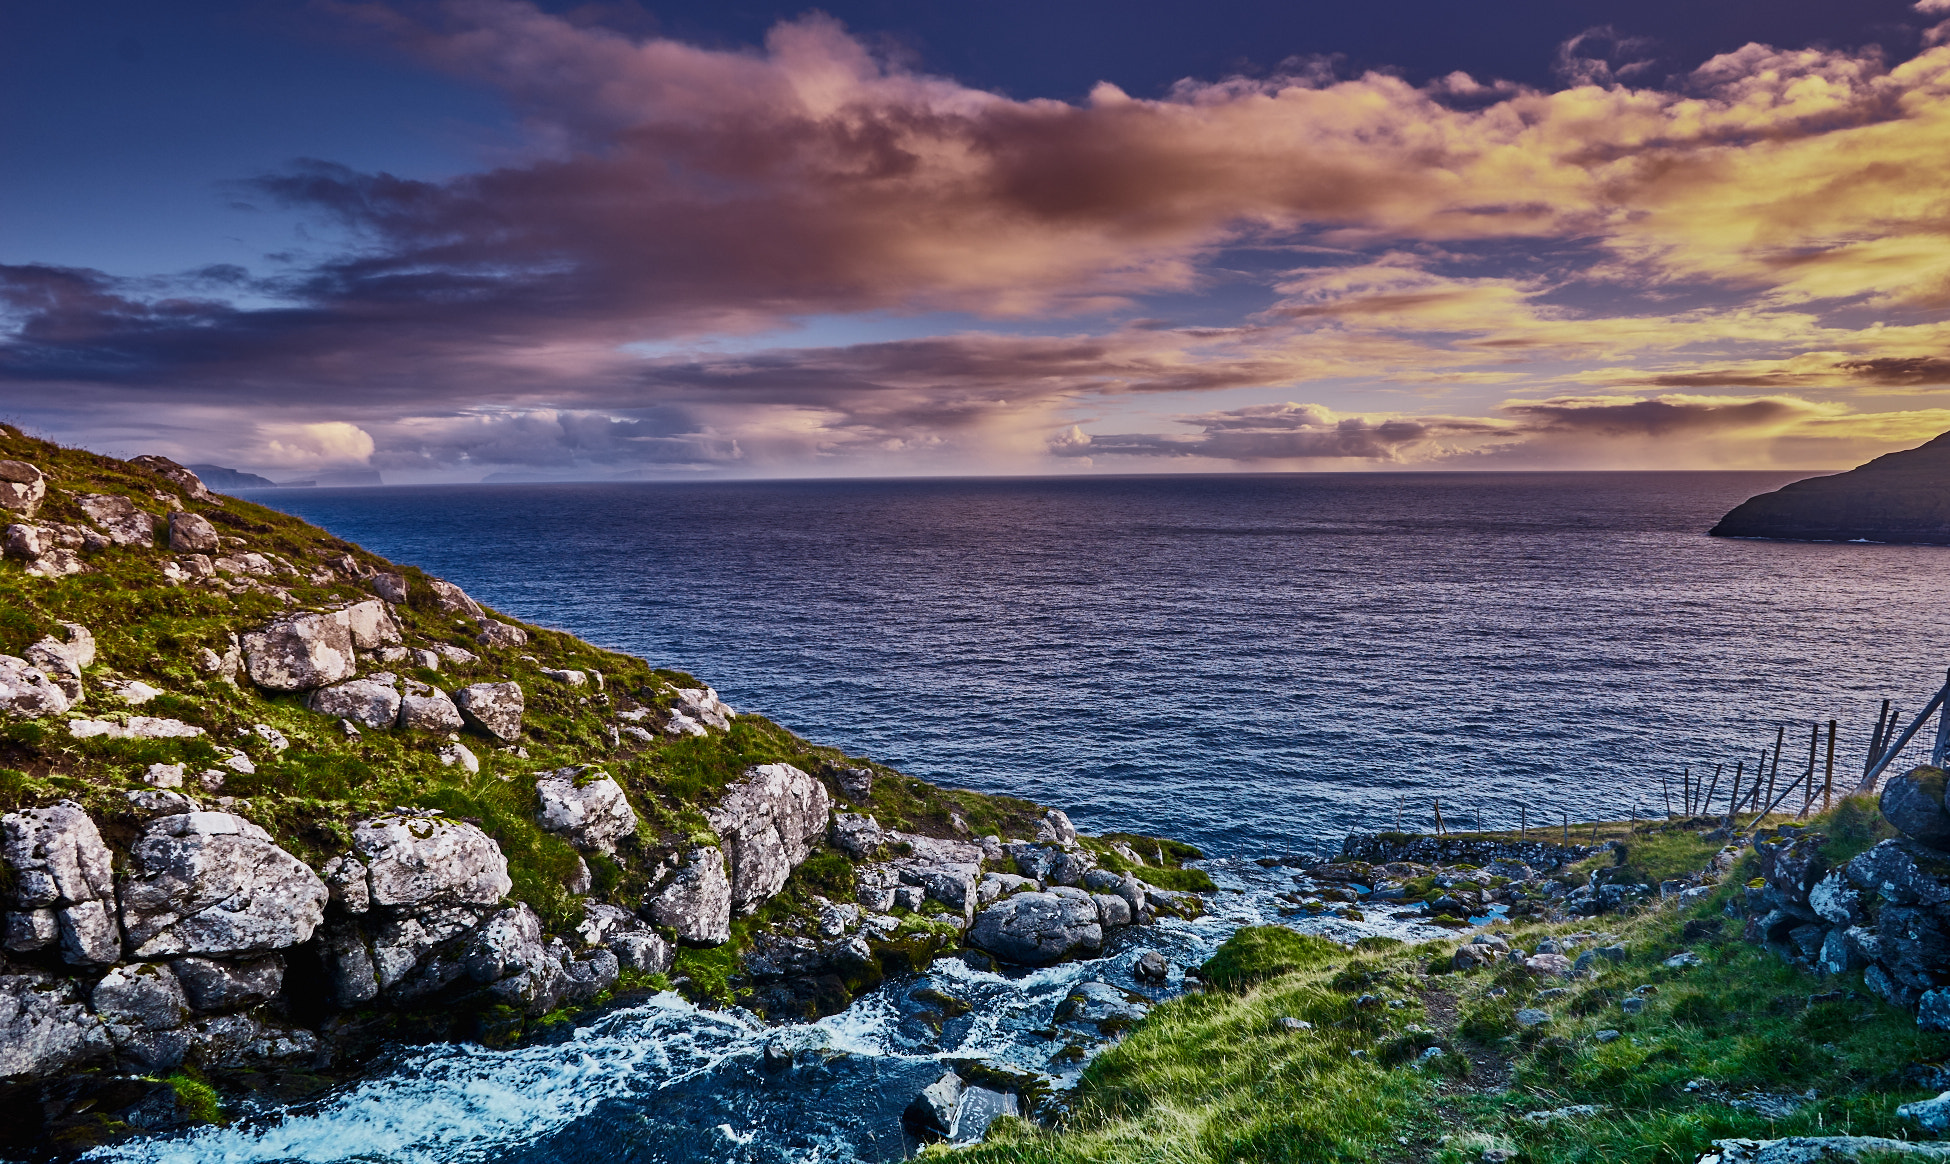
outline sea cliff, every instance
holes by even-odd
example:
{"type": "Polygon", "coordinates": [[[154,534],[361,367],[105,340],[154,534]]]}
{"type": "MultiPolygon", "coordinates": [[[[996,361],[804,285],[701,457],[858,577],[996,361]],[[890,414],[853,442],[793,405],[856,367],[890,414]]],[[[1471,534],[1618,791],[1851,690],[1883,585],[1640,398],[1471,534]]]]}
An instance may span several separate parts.
{"type": "Polygon", "coordinates": [[[486,608],[454,583],[393,563],[290,516],[209,490],[190,470],[158,457],[117,460],[0,431],[0,910],[0,1151],[56,1154],[221,1117],[228,1098],[293,1099],[320,1091],[400,1041],[467,1039],[498,1046],[543,1035],[566,1016],[634,992],[677,988],[702,1005],[739,1005],[776,1022],[833,1013],[882,981],[949,952],[1029,966],[1097,953],[1116,929],[1201,911],[1195,849],[1153,837],[1080,835],[1060,809],[924,783],[728,706],[704,682],[486,608]]]}
{"type": "Polygon", "coordinates": [[[1944,434],[1917,448],[1888,454],[1844,473],[1807,479],[1747,500],[1726,515],[1710,532],[1712,536],[1807,540],[1950,544],[1950,434],[1944,434]]]}

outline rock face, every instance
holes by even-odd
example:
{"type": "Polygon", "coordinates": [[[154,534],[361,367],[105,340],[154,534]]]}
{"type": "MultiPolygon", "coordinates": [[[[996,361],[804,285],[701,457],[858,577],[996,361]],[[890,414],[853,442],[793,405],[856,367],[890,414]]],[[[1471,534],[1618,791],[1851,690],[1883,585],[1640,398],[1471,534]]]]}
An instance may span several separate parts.
{"type": "Polygon", "coordinates": [[[0,508],[29,518],[33,517],[45,496],[46,488],[44,476],[36,466],[19,460],[0,460],[0,508]]]}
{"type": "Polygon", "coordinates": [[[494,841],[474,825],[428,816],[389,816],[361,822],[353,829],[353,845],[365,872],[366,897],[372,906],[399,908],[495,904],[512,889],[505,858],[494,841]]]}
{"type": "Polygon", "coordinates": [[[106,965],[120,959],[121,938],[116,926],[116,905],[111,856],[90,816],[75,802],[64,801],[50,807],[24,810],[0,818],[0,852],[12,876],[12,906],[26,915],[16,938],[16,915],[9,915],[7,948],[19,951],[35,949],[58,940],[65,960],[76,965],[106,965]]]}
{"type": "Polygon", "coordinates": [[[1062,892],[1026,892],[1013,895],[981,911],[968,935],[969,943],[1009,962],[1031,965],[1046,965],[1080,954],[1095,953],[1103,947],[1103,929],[1096,904],[1083,891],[1072,889],[1062,892]]]}
{"type": "Polygon", "coordinates": [[[241,636],[248,675],[258,686],[279,691],[308,690],[354,678],[358,665],[349,621],[342,612],[300,614],[278,620],[241,636]]]}
{"type": "Polygon", "coordinates": [[[732,892],[722,852],[714,847],[700,846],[690,850],[685,856],[683,865],[656,887],[646,900],[644,910],[652,921],[672,928],[680,942],[691,945],[719,945],[729,939],[732,892]]]}
{"type": "Polygon", "coordinates": [[[1904,543],[1950,544],[1950,434],[1944,434],[1915,449],[1888,454],[1842,474],[1806,479],[1748,500],[1729,513],[1709,532],[1714,536],[1841,541],[1861,540],[1904,543]]]}
{"type": "Polygon", "coordinates": [[[113,1048],[103,1024],[81,1003],[72,980],[58,980],[43,974],[0,976],[0,1078],[42,1078],[108,1055],[113,1048]]]}
{"type": "Polygon", "coordinates": [[[153,820],[130,851],[130,867],[121,884],[122,920],[130,955],[142,959],[184,954],[225,955],[278,950],[306,942],[322,919],[328,894],[325,884],[308,866],[276,845],[262,829],[241,817],[219,812],[192,812],[153,820]]]}
{"type": "Polygon", "coordinates": [[[825,833],[831,809],[831,797],[819,781],[789,764],[770,764],[752,767],[741,781],[728,787],[720,804],[705,815],[723,841],[730,866],[732,906],[745,912],[780,891],[793,869],[810,855],[814,845],[825,833]]]}
{"type": "Polygon", "coordinates": [[[467,721],[486,733],[504,741],[512,742],[520,737],[525,706],[523,692],[516,682],[472,684],[455,693],[454,702],[467,721]]]}
{"type": "Polygon", "coordinates": [[[126,497],[100,494],[81,494],[76,496],[76,503],[115,545],[148,547],[154,545],[154,519],[126,497]]]}
{"type": "Polygon", "coordinates": [[[635,832],[638,820],[621,786],[607,774],[566,767],[543,777],[535,785],[541,805],[537,821],[544,830],[561,834],[579,849],[614,853],[616,841],[635,832]]]}

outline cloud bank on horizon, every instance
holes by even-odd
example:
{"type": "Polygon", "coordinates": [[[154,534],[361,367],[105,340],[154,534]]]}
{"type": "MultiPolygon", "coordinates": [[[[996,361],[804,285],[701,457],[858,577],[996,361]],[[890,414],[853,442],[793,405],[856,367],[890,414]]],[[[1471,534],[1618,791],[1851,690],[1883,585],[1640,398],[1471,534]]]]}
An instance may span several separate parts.
{"type": "MultiPolygon", "coordinates": [[[[1155,99],[1100,85],[1082,102],[1011,98],[913,70],[816,14],[776,26],[760,51],[630,36],[508,0],[448,0],[431,5],[335,4],[337,18],[431,68],[499,91],[522,118],[523,150],[449,180],[410,179],[311,160],[247,182],[249,196],[331,222],[345,245],[323,256],[146,279],[35,263],[0,264],[0,395],[17,419],[59,438],[278,473],[359,466],[429,481],[514,472],[566,476],[1363,468],[1840,466],[1950,430],[1950,19],[1922,30],[1922,48],[1902,61],[1869,49],[1742,47],[1675,77],[1651,77],[1632,40],[1601,29],[1562,46],[1555,91],[1453,73],[1418,87],[1384,73],[1337,76],[1330,61],[1293,60],[1273,76],[1184,82],[1155,99]]],[[[1950,0],[1921,0],[1919,24],[1950,17],[1950,0]]]]}

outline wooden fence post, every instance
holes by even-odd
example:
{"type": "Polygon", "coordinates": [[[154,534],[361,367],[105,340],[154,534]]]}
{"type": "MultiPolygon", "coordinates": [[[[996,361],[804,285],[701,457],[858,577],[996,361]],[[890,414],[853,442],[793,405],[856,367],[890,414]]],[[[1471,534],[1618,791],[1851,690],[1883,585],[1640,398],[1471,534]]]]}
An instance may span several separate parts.
{"type": "Polygon", "coordinates": [[[1832,719],[1828,721],[1827,744],[1826,773],[1824,784],[1824,812],[1831,808],[1836,742],[1837,721],[1832,719]]]}

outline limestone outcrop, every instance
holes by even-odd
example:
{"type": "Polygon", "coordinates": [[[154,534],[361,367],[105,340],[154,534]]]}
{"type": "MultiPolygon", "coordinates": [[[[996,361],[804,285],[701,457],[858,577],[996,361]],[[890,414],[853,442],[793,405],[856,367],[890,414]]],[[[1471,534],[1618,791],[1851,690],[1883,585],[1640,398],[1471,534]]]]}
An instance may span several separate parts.
{"type": "Polygon", "coordinates": [[[618,839],[635,834],[638,820],[623,789],[613,778],[601,772],[579,768],[565,768],[545,775],[535,784],[540,803],[538,822],[544,830],[562,835],[579,849],[613,853],[618,839]]]}
{"type": "Polygon", "coordinates": [[[782,889],[793,868],[804,861],[827,830],[832,799],[822,783],[790,764],[768,764],[751,768],[742,780],[728,787],[718,806],[705,815],[723,842],[730,875],[732,908],[744,913],[782,889]]]}
{"type": "Polygon", "coordinates": [[[6,948],[20,953],[58,944],[66,961],[83,967],[117,962],[121,954],[112,857],[91,817],[74,801],[64,801],[47,808],[25,810],[0,817],[0,854],[12,875],[11,910],[6,919],[6,948]]]}
{"type": "Polygon", "coordinates": [[[186,954],[227,956],[284,949],[307,941],[322,920],[328,892],[322,880],[305,864],[278,846],[263,829],[242,817],[220,812],[191,812],[152,820],[130,851],[130,868],[121,880],[122,924],[130,957],[147,959],[186,954]]]}

